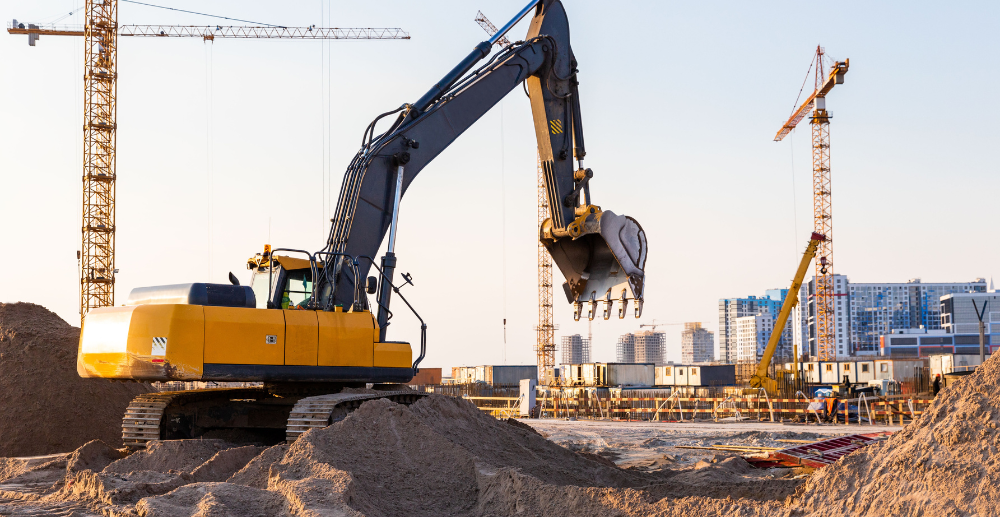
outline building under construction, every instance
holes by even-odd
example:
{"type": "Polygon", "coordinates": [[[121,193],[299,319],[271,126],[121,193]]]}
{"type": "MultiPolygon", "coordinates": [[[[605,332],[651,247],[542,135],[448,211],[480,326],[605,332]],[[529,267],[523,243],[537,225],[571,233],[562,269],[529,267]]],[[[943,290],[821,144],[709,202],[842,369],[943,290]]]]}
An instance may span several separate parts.
{"type": "Polygon", "coordinates": [[[666,365],[665,354],[665,333],[653,331],[641,331],[639,332],[625,334],[619,337],[616,348],[616,362],[621,363],[652,363],[658,366],[666,365]]]}

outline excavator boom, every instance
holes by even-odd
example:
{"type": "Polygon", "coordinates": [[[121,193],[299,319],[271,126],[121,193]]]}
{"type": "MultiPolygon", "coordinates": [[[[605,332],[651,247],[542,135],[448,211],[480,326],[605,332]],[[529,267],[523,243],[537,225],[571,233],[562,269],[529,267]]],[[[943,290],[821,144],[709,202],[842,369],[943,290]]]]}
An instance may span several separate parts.
{"type": "MultiPolygon", "coordinates": [[[[567,279],[564,288],[569,302],[576,304],[578,318],[583,303],[605,302],[607,315],[613,301],[620,301],[619,317],[623,317],[625,304],[634,300],[638,317],[643,299],[644,271],[647,249],[645,234],[635,219],[605,211],[591,201],[589,183],[594,173],[582,165],[585,154],[576,63],[570,43],[568,20],[560,0],[534,0],[489,40],[480,43],[463,60],[414,103],[382,115],[397,117],[383,134],[375,136],[375,120],[365,132],[362,145],[345,174],[325,252],[366,258],[358,263],[358,278],[354,278],[354,268],[342,267],[337,271],[332,305],[350,303],[359,281],[363,283],[386,233],[390,233],[390,252],[382,261],[379,325],[383,330],[387,327],[389,288],[395,263],[392,226],[399,201],[419,173],[457,138],[510,92],[526,81],[552,218],[540,228],[540,238],[567,279]],[[493,43],[532,8],[534,13],[526,39],[498,52],[477,70],[472,68],[489,55],[493,43]]],[[[480,212],[461,215],[474,219],[493,211],[485,202],[480,212]]]]}

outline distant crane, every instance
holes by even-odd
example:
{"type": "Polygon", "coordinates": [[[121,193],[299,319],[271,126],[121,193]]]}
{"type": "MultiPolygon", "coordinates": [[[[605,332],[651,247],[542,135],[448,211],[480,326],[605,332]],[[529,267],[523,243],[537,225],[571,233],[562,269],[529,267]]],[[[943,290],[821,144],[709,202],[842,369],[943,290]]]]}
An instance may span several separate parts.
{"type": "Polygon", "coordinates": [[[338,28],[259,26],[212,26],[118,25],[118,0],[85,0],[85,24],[80,27],[45,27],[13,21],[8,28],[9,34],[28,34],[29,45],[33,47],[41,35],[81,36],[85,38],[83,182],[83,205],[82,246],[76,257],[80,260],[80,308],[81,320],[91,308],[114,306],[116,220],[115,216],[116,172],[116,131],[117,37],[124,36],[167,37],[200,37],[207,41],[222,38],[258,39],[265,38],[294,39],[410,39],[408,33],[398,28],[338,28]]]}
{"type": "Polygon", "coordinates": [[[817,352],[820,361],[831,361],[836,359],[837,354],[836,331],[835,288],[832,229],[832,194],[830,168],[830,145],[829,124],[831,115],[826,108],[825,98],[836,84],[842,84],[849,67],[849,58],[842,62],[835,62],[827,75],[823,77],[824,49],[818,45],[813,63],[815,70],[815,91],[795,110],[776,135],[774,141],[780,141],[787,135],[811,112],[814,216],[814,233],[826,236],[819,244],[815,266],[815,320],[817,352]]]}
{"type": "Polygon", "coordinates": [[[655,318],[651,324],[640,324],[639,328],[651,327],[655,333],[656,327],[661,326],[683,325],[686,324],[682,322],[670,323],[656,323],[655,318]]]}

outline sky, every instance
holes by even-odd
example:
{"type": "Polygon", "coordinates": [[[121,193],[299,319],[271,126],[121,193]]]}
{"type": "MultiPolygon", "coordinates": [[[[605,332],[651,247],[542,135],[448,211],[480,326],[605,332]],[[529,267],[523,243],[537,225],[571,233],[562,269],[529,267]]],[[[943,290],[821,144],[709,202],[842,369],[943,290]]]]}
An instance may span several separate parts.
{"type": "MultiPolygon", "coordinates": [[[[642,319],[573,321],[571,305],[555,297],[556,336],[593,332],[593,360],[613,362],[616,338],[642,324],[699,322],[716,332],[719,300],[787,287],[812,229],[811,168],[808,124],[777,144],[772,137],[791,113],[817,44],[834,60],[851,59],[849,73],[830,95],[835,271],[857,282],[966,281],[999,274],[996,201],[1000,178],[994,152],[1000,132],[992,117],[997,101],[1000,4],[993,2],[748,2],[598,1],[566,0],[579,76],[592,194],[600,207],[637,218],[648,236],[646,303],[642,319]]],[[[402,27],[412,39],[399,41],[202,40],[174,38],[120,38],[118,72],[116,303],[122,304],[133,287],[189,282],[226,282],[229,271],[248,283],[245,261],[264,246],[320,249],[343,174],[368,123],[378,114],[415,100],[486,37],[473,18],[480,9],[499,27],[523,6],[524,1],[349,2],[318,0],[292,2],[161,0],[162,5],[283,26],[402,27]]],[[[535,143],[528,100],[518,87],[420,173],[401,203],[397,268],[414,279],[403,291],[429,326],[426,367],[533,363],[537,320],[535,143]]],[[[8,255],[31,267],[10,266],[0,281],[0,302],[30,301],[47,307],[75,325],[79,322],[77,252],[80,247],[83,38],[44,36],[31,48],[25,35],[0,37],[0,97],[4,105],[0,130],[0,238],[8,255]]],[[[0,0],[0,14],[24,22],[51,20],[83,4],[81,0],[0,0]]],[[[118,23],[196,25],[236,23],[122,2],[118,23]]],[[[419,343],[419,324],[399,308],[389,338],[419,343]]],[[[680,361],[680,325],[667,325],[668,360],[680,361]]],[[[525,20],[509,34],[519,40],[528,28],[525,20]]],[[[83,23],[79,13],[61,23],[83,23]]]]}

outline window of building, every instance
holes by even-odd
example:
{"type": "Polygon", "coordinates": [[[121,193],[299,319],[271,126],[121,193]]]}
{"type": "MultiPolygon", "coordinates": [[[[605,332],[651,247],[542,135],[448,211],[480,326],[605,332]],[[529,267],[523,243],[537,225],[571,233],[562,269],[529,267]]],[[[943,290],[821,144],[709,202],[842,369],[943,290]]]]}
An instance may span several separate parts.
{"type": "Polygon", "coordinates": [[[807,367],[807,371],[813,371],[814,369],[814,365],[812,364],[808,364],[807,367]]]}
{"type": "Polygon", "coordinates": [[[827,368],[825,368],[828,372],[832,371],[832,364],[828,364],[824,366],[827,368]]]}
{"type": "Polygon", "coordinates": [[[671,370],[673,369],[670,367],[665,367],[664,374],[668,376],[672,375],[671,370]]]}
{"type": "Polygon", "coordinates": [[[869,365],[867,364],[862,364],[861,366],[861,370],[864,374],[865,373],[869,372],[869,365]]]}
{"type": "Polygon", "coordinates": [[[697,375],[698,373],[698,372],[697,368],[691,368],[690,370],[690,374],[693,375],[697,375]]]}
{"type": "Polygon", "coordinates": [[[851,365],[849,364],[844,364],[843,367],[844,367],[844,371],[850,371],[851,369],[851,365]]]}
{"type": "Polygon", "coordinates": [[[881,364],[880,365],[880,371],[883,372],[888,372],[888,365],[887,363],[883,363],[881,364]]]}

